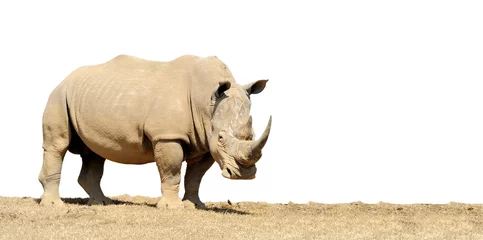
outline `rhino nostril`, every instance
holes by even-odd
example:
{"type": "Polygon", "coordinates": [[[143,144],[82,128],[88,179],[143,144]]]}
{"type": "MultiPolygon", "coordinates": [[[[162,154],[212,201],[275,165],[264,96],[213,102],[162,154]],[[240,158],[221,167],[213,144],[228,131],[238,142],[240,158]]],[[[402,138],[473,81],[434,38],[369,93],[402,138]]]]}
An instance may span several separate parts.
{"type": "Polygon", "coordinates": [[[227,171],[230,176],[232,176],[232,173],[230,169],[228,168],[227,167],[227,171]]]}

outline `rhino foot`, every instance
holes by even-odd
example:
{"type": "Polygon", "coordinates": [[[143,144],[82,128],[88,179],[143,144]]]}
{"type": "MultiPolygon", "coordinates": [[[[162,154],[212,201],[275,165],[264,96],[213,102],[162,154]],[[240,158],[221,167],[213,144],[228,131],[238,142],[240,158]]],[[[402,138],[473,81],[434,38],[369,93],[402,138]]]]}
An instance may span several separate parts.
{"type": "Polygon", "coordinates": [[[108,205],[113,204],[113,201],[110,199],[106,197],[102,197],[104,198],[90,198],[88,202],[88,205],[108,205]]]}
{"type": "Polygon", "coordinates": [[[59,198],[47,197],[42,197],[40,204],[41,206],[54,207],[62,207],[64,206],[64,202],[59,198]]]}
{"type": "Polygon", "coordinates": [[[158,208],[173,210],[180,210],[184,209],[184,204],[179,197],[175,198],[171,198],[161,197],[161,200],[158,202],[157,207],[158,208]]]}
{"type": "Polygon", "coordinates": [[[184,201],[183,199],[184,207],[187,209],[200,209],[204,210],[207,209],[206,205],[202,202],[199,200],[195,200],[185,199],[184,201]]]}

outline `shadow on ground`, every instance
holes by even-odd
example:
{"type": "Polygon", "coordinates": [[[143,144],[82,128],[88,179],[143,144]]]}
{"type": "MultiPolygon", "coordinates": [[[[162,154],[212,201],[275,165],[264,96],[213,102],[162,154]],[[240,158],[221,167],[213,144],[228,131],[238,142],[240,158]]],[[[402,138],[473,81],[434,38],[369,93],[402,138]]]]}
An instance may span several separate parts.
{"type": "MultiPolygon", "coordinates": [[[[64,203],[78,205],[88,205],[88,202],[89,198],[61,198],[61,199],[64,203]]],[[[124,201],[120,200],[112,199],[113,203],[113,205],[128,205],[145,206],[156,207],[156,204],[143,203],[139,203],[128,201],[124,201]]],[[[39,198],[35,198],[34,201],[38,204],[40,203],[41,199],[39,198]]]]}
{"type": "MultiPolygon", "coordinates": [[[[247,212],[234,209],[227,207],[218,207],[214,206],[212,207],[208,207],[203,211],[209,211],[217,213],[226,214],[248,215],[252,215],[252,213],[247,212]]],[[[142,206],[146,206],[156,208],[156,204],[144,203],[146,202],[140,203],[136,202],[119,200],[115,199],[112,199],[113,203],[113,205],[125,205],[142,206]]],[[[82,205],[88,206],[88,202],[89,198],[61,198],[62,201],[67,204],[82,205]]],[[[40,203],[41,199],[39,198],[35,198],[34,201],[38,204],[40,203]]]]}
{"type": "Polygon", "coordinates": [[[205,210],[208,211],[212,211],[217,213],[228,214],[248,215],[252,215],[253,214],[248,212],[236,210],[235,209],[220,207],[222,208],[216,207],[209,207],[205,210]]]}

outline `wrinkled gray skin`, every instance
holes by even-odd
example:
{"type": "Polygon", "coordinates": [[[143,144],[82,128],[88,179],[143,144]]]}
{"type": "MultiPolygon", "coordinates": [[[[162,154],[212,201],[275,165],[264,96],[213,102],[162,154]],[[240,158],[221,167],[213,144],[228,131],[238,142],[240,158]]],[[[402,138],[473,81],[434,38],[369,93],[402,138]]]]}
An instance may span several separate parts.
{"type": "Polygon", "coordinates": [[[250,111],[250,95],[262,92],[268,80],[260,80],[243,86],[236,83],[230,71],[225,64],[215,57],[202,58],[194,56],[183,56],[169,62],[157,62],[124,55],[120,55],[104,64],[82,67],[70,74],[50,95],[43,117],[44,157],[39,179],[44,189],[40,205],[64,205],[59,196],[59,187],[62,164],[66,151],[81,155],[83,163],[78,182],[90,196],[89,204],[109,204],[113,202],[104,195],[100,187],[105,159],[124,164],[141,164],[156,162],[160,174],[162,197],[157,206],[170,209],[193,208],[206,208],[197,195],[202,177],[216,160],[224,177],[232,179],[251,179],[255,177],[256,170],[255,163],[261,158],[261,151],[267,140],[271,125],[271,116],[265,131],[258,140],[254,140],[250,111]],[[185,178],[185,194],[183,200],[178,197],[182,161],[188,162],[185,178]]]}

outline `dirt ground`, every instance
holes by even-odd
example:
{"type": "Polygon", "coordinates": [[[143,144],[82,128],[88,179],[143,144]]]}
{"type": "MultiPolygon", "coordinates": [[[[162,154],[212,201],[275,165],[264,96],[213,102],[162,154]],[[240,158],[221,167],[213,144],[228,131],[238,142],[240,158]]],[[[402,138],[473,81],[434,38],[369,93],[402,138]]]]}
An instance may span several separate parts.
{"type": "Polygon", "coordinates": [[[28,198],[12,198],[0,197],[0,239],[483,239],[483,205],[475,205],[454,203],[446,204],[423,204],[397,205],[384,203],[374,204],[353,203],[347,204],[321,204],[317,203],[301,204],[275,204],[244,202],[236,203],[207,203],[209,210],[191,210],[173,211],[157,209],[155,205],[158,199],[143,197],[120,196],[115,198],[115,204],[107,206],[86,206],[87,199],[65,199],[66,207],[54,209],[38,206],[38,199],[28,198]]]}

